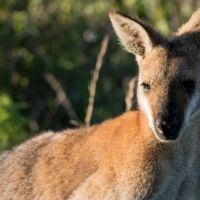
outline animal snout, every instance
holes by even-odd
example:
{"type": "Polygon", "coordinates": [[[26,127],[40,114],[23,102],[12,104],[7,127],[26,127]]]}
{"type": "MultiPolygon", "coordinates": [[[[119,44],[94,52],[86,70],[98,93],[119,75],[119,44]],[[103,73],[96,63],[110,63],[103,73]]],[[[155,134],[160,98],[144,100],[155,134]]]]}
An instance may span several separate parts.
{"type": "Polygon", "coordinates": [[[158,117],[155,122],[155,125],[156,131],[159,137],[164,140],[173,140],[177,139],[177,138],[179,134],[180,128],[180,124],[178,118],[176,114],[173,114],[167,117],[158,117]]]}

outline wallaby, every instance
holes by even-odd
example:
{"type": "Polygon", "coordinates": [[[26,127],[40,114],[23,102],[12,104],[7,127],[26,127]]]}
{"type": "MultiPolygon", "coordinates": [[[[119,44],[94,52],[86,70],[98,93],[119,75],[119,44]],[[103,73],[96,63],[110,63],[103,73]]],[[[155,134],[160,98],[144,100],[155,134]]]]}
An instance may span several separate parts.
{"type": "Polygon", "coordinates": [[[193,15],[189,21],[179,29],[172,39],[167,39],[148,25],[138,19],[130,18],[117,11],[111,11],[109,15],[115,31],[121,42],[128,52],[135,54],[139,68],[137,93],[139,107],[139,111],[128,112],[116,118],[91,127],[72,130],[67,130],[57,133],[49,132],[27,141],[10,151],[3,154],[0,159],[0,200],[133,200],[195,200],[200,199],[200,162],[199,158],[200,140],[200,65],[200,8],[193,15]]]}

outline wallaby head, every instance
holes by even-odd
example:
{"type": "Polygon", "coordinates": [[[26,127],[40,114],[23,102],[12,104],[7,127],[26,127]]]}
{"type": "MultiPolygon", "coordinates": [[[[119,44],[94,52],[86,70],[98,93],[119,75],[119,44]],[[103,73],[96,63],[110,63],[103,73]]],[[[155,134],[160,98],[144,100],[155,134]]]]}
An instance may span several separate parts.
{"type": "Polygon", "coordinates": [[[136,19],[131,18],[117,11],[110,11],[110,18],[116,33],[121,42],[128,52],[135,54],[139,68],[138,87],[137,91],[139,108],[146,114],[150,127],[160,141],[172,141],[178,139],[181,134],[181,132],[187,125],[197,110],[197,106],[200,101],[200,66],[199,62],[200,40],[200,10],[197,10],[186,24],[182,26],[172,39],[167,39],[148,25],[136,19]]]}

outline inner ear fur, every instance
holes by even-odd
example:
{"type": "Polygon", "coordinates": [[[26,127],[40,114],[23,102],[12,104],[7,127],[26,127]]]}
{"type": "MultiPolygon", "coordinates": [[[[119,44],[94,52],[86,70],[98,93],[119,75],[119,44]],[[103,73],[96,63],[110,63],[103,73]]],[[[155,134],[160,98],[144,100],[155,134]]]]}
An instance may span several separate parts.
{"type": "Polygon", "coordinates": [[[140,56],[144,57],[144,56],[147,52],[152,50],[155,46],[160,44],[164,42],[164,38],[161,35],[148,25],[141,21],[137,19],[131,18],[125,15],[118,11],[111,11],[109,14],[113,27],[122,44],[128,52],[135,54],[136,56],[140,56]]]}

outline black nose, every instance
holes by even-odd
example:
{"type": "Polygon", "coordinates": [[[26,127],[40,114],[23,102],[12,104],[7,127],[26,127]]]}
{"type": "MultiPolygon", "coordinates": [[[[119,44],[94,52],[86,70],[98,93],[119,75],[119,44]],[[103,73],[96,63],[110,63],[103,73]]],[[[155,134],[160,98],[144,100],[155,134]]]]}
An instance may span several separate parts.
{"type": "Polygon", "coordinates": [[[158,117],[155,122],[156,131],[158,132],[158,135],[164,139],[169,140],[173,140],[177,139],[179,133],[180,127],[179,123],[178,118],[176,115],[172,115],[166,118],[158,117]]]}

